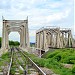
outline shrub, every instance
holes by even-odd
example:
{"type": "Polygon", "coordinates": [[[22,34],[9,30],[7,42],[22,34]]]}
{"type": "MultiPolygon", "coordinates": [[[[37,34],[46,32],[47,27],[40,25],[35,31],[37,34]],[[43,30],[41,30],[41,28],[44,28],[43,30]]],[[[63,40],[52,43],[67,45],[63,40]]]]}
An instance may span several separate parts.
{"type": "Polygon", "coordinates": [[[56,52],[51,53],[48,57],[48,58],[52,58],[59,53],[55,51],[56,52]]]}
{"type": "Polygon", "coordinates": [[[72,69],[72,73],[75,73],[75,64],[72,69]]]}
{"type": "Polygon", "coordinates": [[[61,55],[58,55],[54,58],[58,61],[62,60],[61,59],[61,55]]]}

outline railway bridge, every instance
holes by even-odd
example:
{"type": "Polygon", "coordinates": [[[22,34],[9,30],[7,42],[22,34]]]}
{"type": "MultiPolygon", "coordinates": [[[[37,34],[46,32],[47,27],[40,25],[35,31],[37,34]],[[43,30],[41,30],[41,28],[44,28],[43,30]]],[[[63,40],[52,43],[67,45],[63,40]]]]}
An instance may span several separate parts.
{"type": "Polygon", "coordinates": [[[40,55],[47,51],[48,51],[49,48],[70,48],[74,47],[74,42],[72,34],[71,29],[66,28],[62,29],[58,27],[42,27],[44,28],[40,28],[40,29],[36,31],[36,49],[37,51],[40,55]]]}
{"type": "Polygon", "coordinates": [[[28,16],[26,20],[7,20],[2,17],[3,24],[2,33],[2,49],[8,49],[9,47],[9,37],[8,37],[11,32],[18,32],[20,36],[20,47],[25,48],[30,46],[29,37],[28,24],[28,16]]]}

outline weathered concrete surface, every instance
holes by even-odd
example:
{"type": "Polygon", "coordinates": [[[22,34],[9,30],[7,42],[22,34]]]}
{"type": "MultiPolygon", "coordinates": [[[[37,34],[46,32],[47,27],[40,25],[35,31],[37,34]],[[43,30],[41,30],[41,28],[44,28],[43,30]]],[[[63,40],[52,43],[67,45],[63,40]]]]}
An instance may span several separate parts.
{"type": "Polygon", "coordinates": [[[69,47],[73,47],[73,39],[72,34],[70,29],[66,29],[62,30],[59,28],[45,28],[38,30],[36,33],[36,48],[44,50],[47,50],[49,48],[62,48],[69,47]]]}
{"type": "Polygon", "coordinates": [[[39,55],[40,55],[41,57],[42,53],[46,52],[50,49],[48,48],[67,48],[74,47],[75,44],[73,39],[72,34],[70,29],[62,29],[55,27],[51,28],[53,27],[48,27],[50,28],[43,28],[36,31],[36,50],[37,50],[39,55]],[[43,51],[44,51],[45,52],[43,52],[43,51]]]}
{"type": "Polygon", "coordinates": [[[65,68],[72,69],[73,68],[73,64],[62,64],[65,68]]]}
{"type": "Polygon", "coordinates": [[[9,37],[8,37],[10,33],[10,32],[14,32],[14,31],[19,33],[20,35],[20,47],[26,48],[24,47],[30,47],[29,36],[28,23],[28,18],[25,20],[5,20],[3,17],[3,22],[2,35],[2,49],[8,49],[9,47],[9,37]]]}
{"type": "Polygon", "coordinates": [[[58,75],[60,74],[55,74],[52,70],[44,67],[45,68],[41,67],[40,67],[46,74],[47,75],[58,75]]]}

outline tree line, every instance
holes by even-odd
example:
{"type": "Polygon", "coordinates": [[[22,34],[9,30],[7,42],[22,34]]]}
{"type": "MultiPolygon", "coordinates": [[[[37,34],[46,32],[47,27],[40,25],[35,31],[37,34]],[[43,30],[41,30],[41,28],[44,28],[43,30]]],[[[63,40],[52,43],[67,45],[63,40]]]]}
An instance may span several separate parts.
{"type": "MultiPolygon", "coordinates": [[[[19,46],[21,44],[17,41],[14,41],[10,40],[12,41],[9,40],[9,45],[12,46],[19,46]]],[[[0,49],[1,47],[2,38],[0,36],[0,49]]]]}

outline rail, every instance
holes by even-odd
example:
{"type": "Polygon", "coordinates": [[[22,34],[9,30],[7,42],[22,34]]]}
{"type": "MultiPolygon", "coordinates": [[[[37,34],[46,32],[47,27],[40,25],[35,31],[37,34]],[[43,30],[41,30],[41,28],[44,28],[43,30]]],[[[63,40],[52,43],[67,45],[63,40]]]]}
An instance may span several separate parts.
{"type": "Polygon", "coordinates": [[[26,55],[19,49],[18,50],[30,61],[30,62],[38,71],[40,74],[45,75],[46,75],[36,64],[31,60],[33,59],[31,59],[26,55]]]}

